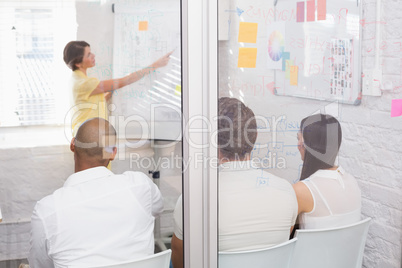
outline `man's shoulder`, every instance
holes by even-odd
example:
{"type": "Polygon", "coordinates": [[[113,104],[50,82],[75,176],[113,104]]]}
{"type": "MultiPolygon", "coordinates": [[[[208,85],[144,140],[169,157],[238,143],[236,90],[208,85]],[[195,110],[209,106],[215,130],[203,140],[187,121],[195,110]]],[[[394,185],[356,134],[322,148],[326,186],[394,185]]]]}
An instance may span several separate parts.
{"type": "Polygon", "coordinates": [[[294,191],[291,183],[287,180],[283,178],[266,171],[263,171],[262,177],[266,179],[268,188],[273,189],[275,189],[286,194],[287,195],[295,196],[295,192],[294,191]]]}
{"type": "Polygon", "coordinates": [[[265,170],[263,170],[263,174],[264,174],[272,180],[284,185],[291,187],[291,183],[287,180],[284,178],[280,177],[265,170]]]}
{"type": "Polygon", "coordinates": [[[123,173],[115,176],[120,176],[120,177],[125,179],[132,183],[137,184],[148,184],[151,180],[145,173],[138,171],[126,171],[123,173]]]}
{"type": "Polygon", "coordinates": [[[51,194],[44,197],[37,202],[34,208],[34,212],[33,213],[43,218],[55,212],[55,201],[54,194],[62,189],[61,187],[54,192],[51,194]]]}

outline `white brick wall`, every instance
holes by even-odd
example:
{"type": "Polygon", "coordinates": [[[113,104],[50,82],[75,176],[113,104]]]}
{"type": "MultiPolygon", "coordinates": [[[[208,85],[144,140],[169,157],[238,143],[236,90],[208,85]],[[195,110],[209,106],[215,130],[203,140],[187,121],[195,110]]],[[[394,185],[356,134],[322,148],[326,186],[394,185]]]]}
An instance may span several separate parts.
{"type": "MultiPolygon", "coordinates": [[[[339,162],[356,177],[361,188],[363,198],[362,211],[363,215],[372,219],[365,251],[363,266],[369,268],[401,267],[402,211],[402,117],[390,118],[391,99],[402,98],[402,75],[401,71],[402,53],[402,0],[386,0],[382,3],[381,18],[381,56],[380,60],[383,77],[382,85],[392,83],[392,90],[383,92],[382,97],[375,97],[363,96],[362,103],[359,107],[342,107],[342,125],[345,133],[339,162]]],[[[373,67],[375,63],[375,34],[375,23],[363,28],[363,63],[362,67],[363,71],[373,67]],[[372,50],[364,48],[374,48],[372,50]]],[[[376,21],[375,13],[376,1],[363,1],[363,18],[367,22],[376,21]]]]}

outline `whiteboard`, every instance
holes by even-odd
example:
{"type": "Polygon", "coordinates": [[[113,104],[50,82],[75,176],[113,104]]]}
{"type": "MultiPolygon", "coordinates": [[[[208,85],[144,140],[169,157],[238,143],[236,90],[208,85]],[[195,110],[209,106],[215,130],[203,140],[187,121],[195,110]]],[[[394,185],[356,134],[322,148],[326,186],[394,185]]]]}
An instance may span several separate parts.
{"type": "Polygon", "coordinates": [[[288,74],[283,69],[275,70],[275,93],[278,95],[293,96],[332,101],[338,101],[342,103],[358,105],[361,100],[361,64],[360,60],[361,48],[361,27],[360,23],[361,11],[359,2],[355,0],[326,1],[326,20],[318,20],[317,7],[318,0],[313,0],[315,11],[313,21],[307,21],[307,3],[312,1],[279,0],[275,7],[275,21],[285,25],[284,42],[284,51],[289,52],[290,58],[293,62],[294,66],[298,66],[297,84],[292,85],[288,74]],[[304,18],[304,22],[297,22],[297,6],[300,2],[304,6],[304,12],[300,15],[304,18]]]}
{"type": "Polygon", "coordinates": [[[181,77],[180,14],[179,3],[176,5],[170,5],[170,9],[163,8],[159,9],[153,5],[128,6],[115,4],[114,9],[115,14],[113,60],[113,78],[120,78],[132,72],[145,68],[167,53],[173,51],[168,65],[158,69],[135,83],[113,92],[113,102],[112,115],[114,115],[115,125],[119,125],[119,130],[134,137],[174,140],[180,139],[181,131],[181,77]]]}

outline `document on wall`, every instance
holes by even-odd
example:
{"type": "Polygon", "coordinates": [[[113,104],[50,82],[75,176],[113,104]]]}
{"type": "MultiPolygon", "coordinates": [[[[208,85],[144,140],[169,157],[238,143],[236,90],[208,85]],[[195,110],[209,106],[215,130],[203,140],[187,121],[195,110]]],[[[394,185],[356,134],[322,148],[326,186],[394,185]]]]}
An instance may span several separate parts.
{"type": "Polygon", "coordinates": [[[352,90],[353,79],[352,67],[350,66],[354,63],[352,62],[353,44],[353,39],[331,39],[331,50],[330,77],[330,94],[334,96],[345,96],[346,92],[352,90]]]}

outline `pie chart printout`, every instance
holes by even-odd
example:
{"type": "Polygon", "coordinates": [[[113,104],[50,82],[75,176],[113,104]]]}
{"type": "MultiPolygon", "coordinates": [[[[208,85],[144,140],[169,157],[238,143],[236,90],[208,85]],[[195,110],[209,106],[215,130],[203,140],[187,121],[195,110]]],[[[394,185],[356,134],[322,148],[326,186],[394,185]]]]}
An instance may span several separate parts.
{"type": "Polygon", "coordinates": [[[280,60],[282,58],[282,54],[284,50],[284,39],[282,34],[278,31],[273,31],[269,38],[268,48],[268,52],[271,59],[276,62],[280,60]]]}

